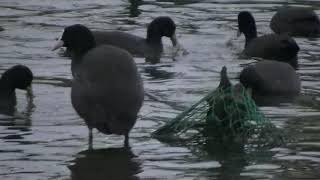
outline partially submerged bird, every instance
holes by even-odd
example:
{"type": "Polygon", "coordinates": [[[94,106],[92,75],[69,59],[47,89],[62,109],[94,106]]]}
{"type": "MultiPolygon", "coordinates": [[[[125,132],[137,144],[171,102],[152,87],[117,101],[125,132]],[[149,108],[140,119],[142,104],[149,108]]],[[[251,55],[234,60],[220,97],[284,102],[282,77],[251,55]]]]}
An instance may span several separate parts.
{"type": "Polygon", "coordinates": [[[286,34],[271,34],[265,35],[258,37],[257,34],[256,26],[254,18],[251,13],[246,11],[243,11],[238,14],[238,20],[239,36],[242,32],[244,34],[246,39],[245,46],[244,51],[243,49],[243,54],[250,57],[258,57],[270,60],[275,60],[289,63],[291,65],[296,69],[298,65],[297,58],[297,54],[300,49],[295,40],[286,34]]]}
{"type": "Polygon", "coordinates": [[[143,84],[135,63],[131,55],[126,50],[116,47],[108,45],[97,45],[92,33],[87,27],[77,24],[65,28],[62,37],[53,50],[63,46],[70,50],[72,62],[71,67],[73,79],[71,94],[72,105],[81,118],[83,118],[89,129],[89,148],[92,148],[92,129],[95,128],[105,134],[116,134],[125,136],[125,145],[129,145],[129,133],[136,121],[138,113],[142,105],[144,97],[144,93],[143,84]]]}
{"type": "Polygon", "coordinates": [[[273,31],[278,34],[285,33],[286,33],[292,36],[316,37],[320,36],[320,22],[319,18],[312,8],[300,7],[282,7],[278,9],[276,13],[272,18],[270,22],[270,26],[273,31]]]}
{"type": "Polygon", "coordinates": [[[13,114],[16,103],[16,96],[15,89],[29,90],[29,86],[30,88],[33,78],[33,74],[31,70],[26,66],[22,65],[15,65],[4,72],[0,80],[0,112],[6,114],[11,115],[13,114]]]}
{"type": "MultiPolygon", "coordinates": [[[[156,63],[160,62],[160,58],[163,51],[162,37],[169,37],[171,40],[173,46],[177,46],[178,44],[175,31],[176,31],[176,26],[174,22],[170,17],[165,16],[161,16],[156,18],[148,25],[146,38],[145,38],[128,33],[120,31],[92,31],[95,41],[97,46],[104,44],[112,45],[126,50],[134,56],[145,57],[147,62],[156,63]]],[[[71,51],[67,46],[67,52],[71,51]]],[[[82,38],[80,35],[78,38],[82,38]]]]}

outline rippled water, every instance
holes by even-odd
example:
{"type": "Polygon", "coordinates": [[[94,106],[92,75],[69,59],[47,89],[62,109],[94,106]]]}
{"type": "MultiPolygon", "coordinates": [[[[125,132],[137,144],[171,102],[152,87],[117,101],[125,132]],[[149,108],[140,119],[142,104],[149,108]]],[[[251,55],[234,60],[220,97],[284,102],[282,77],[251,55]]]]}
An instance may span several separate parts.
{"type": "MultiPolygon", "coordinates": [[[[269,22],[277,7],[284,5],[313,6],[320,15],[320,5],[319,1],[249,0],[245,1],[235,0],[177,0],[141,1],[137,3],[123,0],[81,0],[77,1],[57,0],[0,0],[0,24],[7,30],[0,32],[0,68],[1,72],[13,65],[20,63],[29,66],[35,75],[33,86],[33,98],[26,102],[26,94],[22,91],[17,92],[18,99],[17,112],[12,116],[0,115],[0,175],[1,179],[140,179],[288,179],[320,179],[320,111],[317,107],[304,104],[285,104],[278,107],[262,107],[263,112],[276,124],[296,140],[284,146],[271,148],[258,148],[233,144],[222,146],[215,144],[184,146],[177,142],[166,144],[150,137],[150,133],[203,96],[207,92],[217,86],[221,67],[226,65],[233,82],[237,82],[237,77],[243,66],[253,61],[249,59],[240,59],[238,55],[243,46],[244,38],[235,39],[237,27],[237,12],[244,10],[250,10],[256,18],[259,34],[270,33],[269,22]],[[160,64],[150,65],[141,58],[134,58],[143,77],[147,96],[138,121],[131,134],[131,150],[122,149],[122,137],[108,136],[95,132],[94,144],[95,150],[91,152],[87,151],[87,137],[88,133],[83,121],[77,115],[70,104],[70,60],[49,50],[65,26],[79,22],[97,30],[120,30],[143,36],[146,32],[146,25],[154,18],[161,15],[167,15],[173,18],[177,25],[178,38],[189,54],[173,57],[170,42],[165,38],[165,53],[160,64]]],[[[304,94],[319,96],[320,92],[319,59],[319,39],[311,39],[297,38],[301,50],[299,54],[300,72],[304,94]]]]}

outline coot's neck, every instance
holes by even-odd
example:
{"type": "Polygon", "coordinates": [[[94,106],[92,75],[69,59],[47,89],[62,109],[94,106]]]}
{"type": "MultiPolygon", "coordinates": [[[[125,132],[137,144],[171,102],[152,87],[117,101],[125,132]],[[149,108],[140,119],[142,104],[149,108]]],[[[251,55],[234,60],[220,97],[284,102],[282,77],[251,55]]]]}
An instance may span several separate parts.
{"type": "Polygon", "coordinates": [[[163,45],[160,36],[147,36],[146,43],[146,50],[145,52],[146,62],[149,62],[153,64],[158,63],[160,62],[160,58],[161,54],[163,51],[163,45]]]}
{"type": "Polygon", "coordinates": [[[244,33],[246,41],[245,43],[245,47],[247,47],[247,46],[253,39],[257,38],[257,34],[256,27],[252,28],[251,30],[244,33]]]}
{"type": "Polygon", "coordinates": [[[155,35],[156,36],[148,35],[146,39],[146,42],[151,45],[154,46],[162,46],[162,40],[161,36],[155,35]]]}
{"type": "Polygon", "coordinates": [[[0,80],[0,91],[1,95],[6,96],[10,96],[8,95],[14,94],[15,90],[15,88],[11,80],[2,78],[0,80]]]}
{"type": "Polygon", "coordinates": [[[75,77],[75,73],[78,66],[82,63],[83,59],[83,56],[85,55],[76,55],[72,54],[71,57],[72,60],[71,65],[71,70],[73,77],[75,77]]]}
{"type": "Polygon", "coordinates": [[[162,35],[159,29],[159,27],[154,25],[155,24],[150,24],[147,30],[147,35],[146,40],[148,44],[157,45],[162,45],[162,35]]]}
{"type": "Polygon", "coordinates": [[[86,46],[73,49],[70,50],[70,55],[72,60],[71,65],[71,69],[73,75],[74,73],[74,71],[78,65],[82,63],[83,57],[92,49],[96,47],[96,46],[95,42],[91,42],[91,43],[86,45],[86,46]]]}
{"type": "Polygon", "coordinates": [[[71,57],[72,59],[76,59],[78,60],[82,59],[83,56],[92,49],[96,47],[96,44],[94,40],[92,40],[86,43],[83,43],[83,45],[80,45],[76,47],[71,49],[70,47],[71,57]]]}

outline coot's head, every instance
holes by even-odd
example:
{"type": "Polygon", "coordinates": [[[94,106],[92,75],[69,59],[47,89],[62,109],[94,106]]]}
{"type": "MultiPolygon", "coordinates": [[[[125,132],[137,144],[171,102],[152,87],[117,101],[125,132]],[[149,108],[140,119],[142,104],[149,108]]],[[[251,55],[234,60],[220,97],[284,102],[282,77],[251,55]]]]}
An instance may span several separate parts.
{"type": "Polygon", "coordinates": [[[238,14],[238,30],[239,36],[242,32],[246,37],[250,37],[255,38],[257,35],[255,20],[251,13],[247,11],[243,11],[238,14]]]}
{"type": "Polygon", "coordinates": [[[53,50],[55,50],[61,47],[65,47],[72,52],[82,54],[86,53],[87,51],[95,46],[95,41],[94,37],[92,33],[88,28],[83,25],[79,24],[74,24],[76,25],[72,25],[65,28],[61,38],[54,47],[53,50]]]}
{"type": "Polygon", "coordinates": [[[1,82],[4,83],[14,89],[16,88],[25,90],[30,86],[33,79],[33,74],[31,70],[27,67],[23,65],[18,65],[11,67],[11,68],[4,72],[1,78],[1,82]]]}
{"type": "Polygon", "coordinates": [[[158,17],[151,22],[148,26],[147,35],[147,41],[150,42],[157,42],[160,40],[161,42],[161,37],[166,36],[164,37],[168,37],[171,39],[173,46],[176,46],[178,42],[177,43],[176,35],[175,30],[176,32],[176,26],[173,20],[169,17],[165,16],[160,16],[162,17],[158,17]]]}

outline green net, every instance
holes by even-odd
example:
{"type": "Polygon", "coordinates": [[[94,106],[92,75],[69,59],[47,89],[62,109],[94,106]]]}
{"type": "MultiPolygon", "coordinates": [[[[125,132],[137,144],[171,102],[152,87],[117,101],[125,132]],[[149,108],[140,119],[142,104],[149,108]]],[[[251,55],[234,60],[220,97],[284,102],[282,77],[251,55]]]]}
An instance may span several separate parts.
{"type": "Polygon", "coordinates": [[[276,131],[276,127],[261,113],[253,100],[242,85],[238,83],[238,85],[225,88],[217,88],[216,90],[209,92],[206,96],[163,126],[154,132],[153,135],[157,137],[179,137],[181,138],[201,134],[202,136],[213,137],[236,137],[240,136],[245,137],[253,137],[279,139],[279,135],[276,131]]]}

